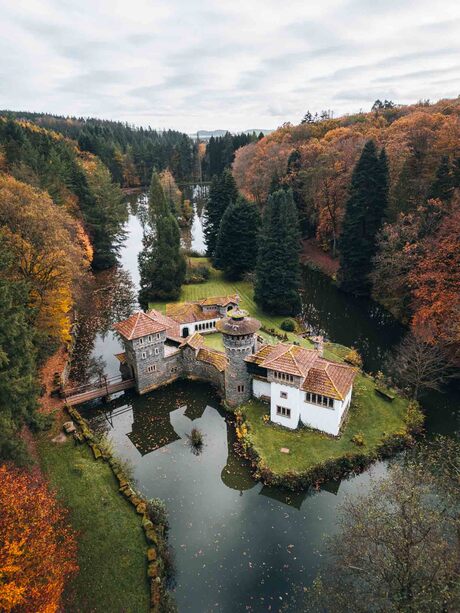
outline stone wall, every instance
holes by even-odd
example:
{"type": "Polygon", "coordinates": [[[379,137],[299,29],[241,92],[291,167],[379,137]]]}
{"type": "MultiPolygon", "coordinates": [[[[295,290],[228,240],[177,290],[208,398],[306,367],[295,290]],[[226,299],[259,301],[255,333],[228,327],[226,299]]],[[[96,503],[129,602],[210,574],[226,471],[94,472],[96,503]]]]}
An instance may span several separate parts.
{"type": "Polygon", "coordinates": [[[182,352],[181,371],[183,377],[195,378],[209,382],[215,385],[222,394],[224,393],[224,373],[219,371],[215,366],[196,359],[195,350],[190,347],[185,347],[182,352]]]}
{"type": "Polygon", "coordinates": [[[250,335],[243,335],[235,337],[223,334],[223,340],[228,361],[228,365],[225,374],[225,397],[228,404],[233,407],[243,403],[250,399],[252,392],[251,376],[248,371],[246,362],[244,361],[245,357],[252,354],[255,348],[256,338],[254,334],[250,335]]]}

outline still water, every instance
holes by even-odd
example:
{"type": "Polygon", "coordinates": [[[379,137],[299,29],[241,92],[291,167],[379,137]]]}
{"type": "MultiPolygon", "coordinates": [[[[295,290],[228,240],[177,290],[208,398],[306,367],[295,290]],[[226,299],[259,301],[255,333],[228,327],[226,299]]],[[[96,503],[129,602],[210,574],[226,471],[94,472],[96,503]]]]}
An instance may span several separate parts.
{"type": "MultiPolygon", "coordinates": [[[[176,569],[174,593],[180,612],[302,611],[305,596],[303,588],[310,584],[325,558],[325,537],[335,532],[338,507],[345,496],[353,496],[366,489],[370,479],[386,472],[383,462],[362,475],[340,482],[326,484],[320,492],[287,493],[252,481],[248,467],[233,452],[233,431],[212,388],[206,384],[181,382],[142,397],[126,392],[107,405],[97,404],[83,409],[93,426],[111,436],[118,454],[132,463],[139,490],[145,495],[164,499],[169,511],[171,544],[174,551],[176,569]],[[198,456],[193,453],[186,436],[196,426],[204,433],[204,448],[198,456]]],[[[312,329],[323,332],[331,341],[357,346],[368,370],[377,370],[383,356],[401,337],[405,330],[372,301],[353,299],[339,291],[320,273],[305,271],[305,314],[312,329]]],[[[127,239],[120,255],[121,267],[116,273],[100,278],[95,296],[101,296],[81,324],[88,361],[110,374],[118,374],[118,362],[112,355],[121,349],[109,326],[130,310],[135,299],[126,276],[127,270],[136,286],[138,282],[137,257],[142,242],[143,196],[136,196],[127,203],[131,212],[127,226],[127,239]]],[[[453,393],[449,396],[438,395],[428,398],[429,426],[433,431],[451,430],[455,427],[454,412],[457,399],[453,393]]],[[[196,214],[192,228],[189,247],[199,250],[202,239],[201,214],[196,214]]]]}

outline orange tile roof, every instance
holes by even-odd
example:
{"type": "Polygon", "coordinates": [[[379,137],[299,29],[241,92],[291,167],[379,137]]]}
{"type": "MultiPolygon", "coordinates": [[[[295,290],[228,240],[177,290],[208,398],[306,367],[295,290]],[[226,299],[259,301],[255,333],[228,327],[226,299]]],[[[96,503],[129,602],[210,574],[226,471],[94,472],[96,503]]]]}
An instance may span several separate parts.
{"type": "Polygon", "coordinates": [[[212,365],[218,370],[223,373],[227,365],[227,359],[224,353],[220,351],[208,348],[200,348],[197,353],[197,359],[204,362],[208,363],[212,365]]]}
{"type": "Polygon", "coordinates": [[[172,318],[168,317],[161,312],[152,308],[151,310],[147,312],[147,315],[159,323],[164,325],[166,328],[166,336],[175,340],[182,340],[180,332],[180,325],[175,321],[172,318]]]}
{"type": "Polygon", "coordinates": [[[301,385],[301,390],[321,394],[338,399],[343,400],[351,387],[356,374],[354,368],[327,360],[321,357],[317,351],[305,349],[294,345],[280,343],[276,345],[262,345],[258,352],[246,358],[246,362],[255,363],[261,367],[301,377],[303,381],[301,385]]]}
{"type": "Polygon", "coordinates": [[[237,293],[233,295],[210,297],[197,301],[197,303],[203,306],[227,306],[230,304],[239,304],[239,297],[237,293]]]}
{"type": "Polygon", "coordinates": [[[120,352],[122,353],[114,354],[115,358],[119,360],[121,364],[125,364],[126,362],[126,353],[124,352],[120,352]]]}
{"type": "Polygon", "coordinates": [[[273,346],[267,345],[263,346],[255,355],[255,361],[260,367],[278,371],[301,377],[305,377],[309,369],[318,357],[318,353],[313,350],[308,350],[298,346],[284,343],[280,343],[273,346]]]}
{"type": "Polygon", "coordinates": [[[186,346],[187,345],[195,349],[197,349],[204,346],[205,345],[205,341],[202,335],[197,332],[195,332],[195,333],[183,340],[180,346],[181,348],[186,346]]]}
{"type": "Polygon", "coordinates": [[[166,315],[174,320],[180,324],[198,322],[222,317],[218,311],[212,311],[204,312],[199,304],[195,303],[171,303],[166,305],[166,315]]]}
{"type": "Polygon", "coordinates": [[[349,366],[344,365],[331,362],[322,358],[318,358],[314,365],[309,371],[302,385],[301,390],[310,392],[322,394],[326,396],[341,400],[345,398],[353,383],[356,374],[356,370],[349,366]]]}
{"type": "Polygon", "coordinates": [[[128,340],[133,340],[152,334],[153,334],[167,330],[164,324],[160,323],[142,311],[139,312],[135,313],[125,320],[114,324],[113,328],[123,337],[128,340]]]}

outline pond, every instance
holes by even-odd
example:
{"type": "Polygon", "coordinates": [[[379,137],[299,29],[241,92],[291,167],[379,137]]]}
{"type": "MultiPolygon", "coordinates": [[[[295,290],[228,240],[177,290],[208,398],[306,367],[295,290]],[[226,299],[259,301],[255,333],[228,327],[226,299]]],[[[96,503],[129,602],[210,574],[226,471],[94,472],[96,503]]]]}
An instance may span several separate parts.
{"type": "MultiPolygon", "coordinates": [[[[170,542],[174,552],[176,571],[174,593],[180,612],[301,611],[305,586],[309,585],[324,561],[325,549],[324,537],[335,532],[338,507],[344,498],[365,490],[372,476],[385,473],[385,464],[381,463],[362,475],[340,482],[325,484],[322,490],[291,494],[252,481],[248,466],[233,453],[233,431],[213,389],[206,383],[180,382],[142,397],[127,391],[107,404],[95,404],[81,409],[93,426],[112,437],[117,453],[132,463],[139,490],[146,496],[166,500],[170,522],[170,542]],[[204,446],[200,454],[194,455],[187,436],[195,425],[204,433],[204,446]]],[[[364,357],[366,368],[376,371],[383,356],[402,336],[404,329],[372,301],[353,299],[337,290],[327,278],[306,269],[304,278],[306,313],[310,325],[333,341],[357,347],[364,357]]],[[[134,284],[138,284],[137,255],[142,241],[143,196],[131,197],[126,241],[120,255],[121,269],[99,277],[95,296],[101,295],[100,309],[93,302],[90,311],[81,323],[86,358],[110,374],[118,373],[118,362],[112,355],[120,350],[118,341],[109,330],[111,324],[133,305],[126,271],[130,273],[134,284]]],[[[455,428],[455,409],[458,398],[453,392],[449,395],[432,395],[428,400],[430,430],[451,431],[455,428]]],[[[201,216],[196,215],[191,239],[202,240],[201,216]]]]}

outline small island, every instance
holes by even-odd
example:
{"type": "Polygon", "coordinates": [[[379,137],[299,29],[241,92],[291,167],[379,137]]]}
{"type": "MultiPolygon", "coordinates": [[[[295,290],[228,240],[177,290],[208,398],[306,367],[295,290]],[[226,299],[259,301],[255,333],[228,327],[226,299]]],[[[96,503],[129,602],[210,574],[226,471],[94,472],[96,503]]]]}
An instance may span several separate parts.
{"type": "MultiPolygon", "coordinates": [[[[275,485],[297,490],[363,470],[371,463],[411,444],[423,421],[418,405],[399,396],[388,397],[379,393],[379,384],[370,376],[344,362],[345,349],[334,346],[335,354],[318,338],[309,340],[293,333],[281,337],[258,334],[263,324],[240,306],[241,299],[236,286],[226,287],[233,292],[222,296],[205,295],[196,300],[172,303],[142,311],[113,326],[126,349],[118,357],[123,378],[134,383],[138,393],[143,394],[181,378],[205,380],[217,388],[227,409],[234,414],[238,453],[252,462],[254,477],[269,485],[275,485]]],[[[281,336],[279,328],[271,334],[281,336]]],[[[206,293],[206,283],[200,289],[206,293]]]]}

